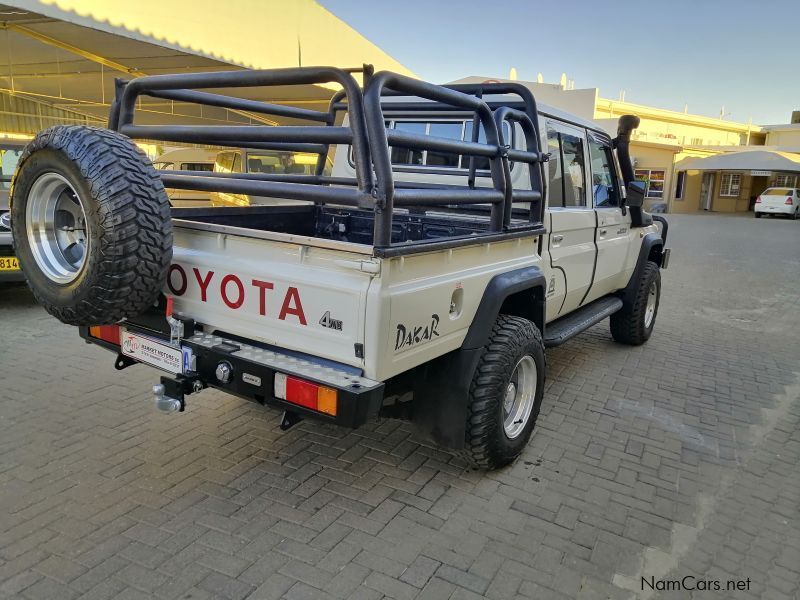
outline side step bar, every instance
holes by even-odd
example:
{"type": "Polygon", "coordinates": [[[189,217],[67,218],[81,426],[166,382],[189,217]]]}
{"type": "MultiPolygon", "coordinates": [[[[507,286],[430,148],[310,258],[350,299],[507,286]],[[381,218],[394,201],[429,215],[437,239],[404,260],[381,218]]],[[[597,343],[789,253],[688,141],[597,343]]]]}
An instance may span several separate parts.
{"type": "Polygon", "coordinates": [[[607,296],[578,309],[574,312],[549,324],[545,327],[544,346],[549,347],[558,346],[621,309],[623,305],[622,299],[612,296],[607,296]]]}

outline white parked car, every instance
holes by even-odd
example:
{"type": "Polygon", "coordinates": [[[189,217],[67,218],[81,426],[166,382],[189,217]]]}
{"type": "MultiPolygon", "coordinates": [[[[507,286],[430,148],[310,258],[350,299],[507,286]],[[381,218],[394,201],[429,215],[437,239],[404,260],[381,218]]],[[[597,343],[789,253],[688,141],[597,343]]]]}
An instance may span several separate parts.
{"type": "Polygon", "coordinates": [[[757,197],[755,205],[755,217],[758,218],[765,214],[786,216],[795,219],[800,218],[800,189],[777,187],[775,188],[768,188],[757,197]]]}

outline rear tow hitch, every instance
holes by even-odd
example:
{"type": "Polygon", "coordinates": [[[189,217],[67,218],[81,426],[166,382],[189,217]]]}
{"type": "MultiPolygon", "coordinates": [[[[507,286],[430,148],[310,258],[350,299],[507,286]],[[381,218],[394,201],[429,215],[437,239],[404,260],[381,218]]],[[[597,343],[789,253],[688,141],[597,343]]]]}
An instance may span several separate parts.
{"type": "Polygon", "coordinates": [[[287,410],[283,414],[281,419],[280,428],[282,431],[286,431],[296,424],[303,420],[301,416],[295,412],[287,410]]]}
{"type": "Polygon", "coordinates": [[[198,378],[191,378],[179,376],[174,379],[166,377],[161,377],[161,383],[153,386],[154,404],[158,410],[166,413],[179,412],[183,412],[185,408],[185,396],[192,393],[202,391],[205,387],[204,383],[198,378]]]}

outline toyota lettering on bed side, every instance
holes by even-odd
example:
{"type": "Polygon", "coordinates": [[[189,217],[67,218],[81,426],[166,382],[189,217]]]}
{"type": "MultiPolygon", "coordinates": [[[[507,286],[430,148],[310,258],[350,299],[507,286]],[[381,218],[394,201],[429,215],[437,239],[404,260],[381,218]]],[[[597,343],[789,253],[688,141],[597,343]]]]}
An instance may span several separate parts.
{"type": "Polygon", "coordinates": [[[248,295],[255,293],[258,297],[258,315],[268,316],[268,305],[273,313],[277,312],[277,319],[284,320],[294,317],[301,326],[308,325],[298,287],[287,285],[279,310],[275,310],[275,284],[271,281],[244,278],[232,273],[217,273],[213,270],[203,270],[191,266],[188,274],[186,269],[179,264],[173,263],[170,268],[167,283],[168,290],[175,296],[180,297],[188,293],[190,286],[195,287],[199,294],[201,302],[208,302],[210,295],[216,294],[227,307],[234,310],[242,308],[248,295]]]}

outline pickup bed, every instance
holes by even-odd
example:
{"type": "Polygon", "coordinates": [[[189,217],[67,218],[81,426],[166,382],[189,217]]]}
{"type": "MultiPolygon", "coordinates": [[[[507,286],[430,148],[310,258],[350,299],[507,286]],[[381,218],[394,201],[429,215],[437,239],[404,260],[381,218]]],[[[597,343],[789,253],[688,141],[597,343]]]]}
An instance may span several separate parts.
{"type": "Polygon", "coordinates": [[[642,189],[634,179],[627,146],[636,118],[623,118],[614,141],[594,124],[537,104],[527,88],[514,84],[441,87],[389,73],[364,72],[365,89],[358,88],[351,72],[321,68],[143,77],[120,85],[107,132],[81,128],[44,132],[27,149],[14,185],[16,211],[12,217],[26,277],[47,309],[66,322],[79,325],[83,338],[117,352],[117,369],[143,362],[167,372],[153,390],[159,409],[184,411],[187,396],[210,386],[283,410],[282,428],[306,416],[354,428],[381,414],[410,418],[442,444],[460,450],[479,467],[497,468],[519,456],[533,430],[544,390],[545,351],[610,316],[612,337],[625,344],[643,344],[653,331],[661,287],[659,269],[667,266],[666,221],[641,211],[642,189]],[[155,171],[137,158],[128,137],[319,154],[316,173],[289,174],[155,171]],[[139,95],[247,110],[305,121],[306,125],[182,127],[134,125],[134,106],[139,95]],[[325,113],[197,91],[203,88],[285,85],[329,81],[342,85],[325,113]],[[168,209],[164,187],[252,198],[249,206],[168,209]],[[49,204],[63,213],[66,225],[48,235],[46,227],[22,227],[49,204]],[[69,160],[36,169],[32,154],[59,148],[69,160]],[[74,150],[85,146],[105,149],[95,157],[74,150]],[[119,257],[112,267],[92,253],[119,257]],[[117,225],[92,219],[104,210],[117,225]]]}

